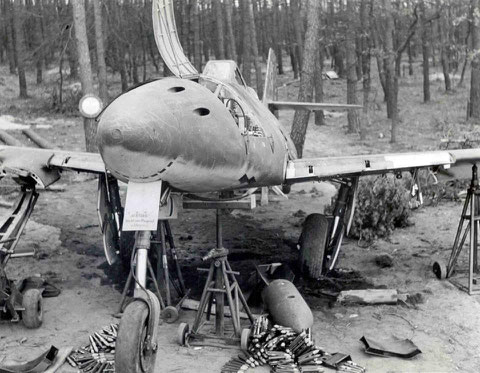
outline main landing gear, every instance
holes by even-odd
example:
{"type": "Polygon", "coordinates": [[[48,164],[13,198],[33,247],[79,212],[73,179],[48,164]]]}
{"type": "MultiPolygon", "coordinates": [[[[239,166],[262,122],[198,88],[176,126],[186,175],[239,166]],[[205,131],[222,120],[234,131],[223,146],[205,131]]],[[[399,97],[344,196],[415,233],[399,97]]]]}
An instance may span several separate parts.
{"type": "Polygon", "coordinates": [[[38,199],[38,194],[35,189],[35,182],[27,179],[20,178],[18,181],[22,184],[22,192],[13,208],[6,215],[0,223],[0,319],[8,318],[13,323],[18,322],[22,319],[24,326],[31,329],[40,327],[43,320],[43,301],[41,293],[38,289],[29,289],[21,293],[13,282],[7,278],[5,268],[10,258],[15,252],[15,248],[38,199]]]}
{"type": "Polygon", "coordinates": [[[299,241],[300,253],[299,260],[302,271],[310,277],[317,278],[332,270],[336,265],[342,241],[345,234],[349,232],[353,219],[355,208],[358,184],[358,178],[352,178],[339,180],[340,186],[332,215],[328,216],[323,214],[312,214],[307,217],[304,223],[302,232],[299,241]]]}

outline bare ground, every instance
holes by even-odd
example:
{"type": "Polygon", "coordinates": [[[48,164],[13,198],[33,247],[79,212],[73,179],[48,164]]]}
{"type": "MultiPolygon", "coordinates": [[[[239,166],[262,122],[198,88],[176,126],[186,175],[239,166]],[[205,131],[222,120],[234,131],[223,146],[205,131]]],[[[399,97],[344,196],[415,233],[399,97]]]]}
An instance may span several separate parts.
{"type": "MultiPolygon", "coordinates": [[[[412,213],[413,226],[395,231],[389,240],[380,240],[366,248],[359,247],[354,240],[345,243],[339,265],[343,269],[353,269],[362,282],[397,289],[402,293],[417,294],[418,304],[405,306],[341,306],[314,295],[311,286],[301,288],[315,315],[314,335],[317,343],[332,352],[339,351],[351,354],[355,361],[366,366],[369,372],[477,372],[480,361],[480,305],[476,296],[468,296],[449,283],[438,281],[430,269],[435,257],[448,258],[462,206],[457,202],[442,202],[438,206],[426,207],[412,213]],[[373,357],[364,354],[359,338],[364,335],[392,335],[412,339],[423,353],[411,360],[373,357]],[[380,269],[373,259],[380,253],[390,253],[394,259],[394,267],[380,269]]],[[[120,299],[118,273],[105,264],[99,229],[96,225],[96,182],[67,175],[60,183],[65,186],[66,192],[43,192],[19,246],[34,246],[37,250],[36,258],[11,259],[7,268],[9,275],[17,279],[39,272],[63,290],[59,297],[46,299],[44,325],[38,330],[27,330],[21,325],[0,324],[0,361],[30,359],[52,344],[59,346],[83,346],[93,331],[117,320],[110,316],[116,311],[120,299]]],[[[346,117],[329,118],[325,127],[315,127],[311,122],[306,145],[306,156],[319,156],[428,149],[435,149],[446,132],[455,137],[477,132],[473,124],[463,121],[466,103],[467,88],[459,89],[455,95],[445,95],[441,90],[441,82],[432,85],[433,103],[422,105],[418,77],[402,80],[400,144],[393,146],[388,142],[389,127],[383,117],[385,110],[379,93],[376,98],[365,142],[358,140],[358,135],[345,134],[346,117]]],[[[329,184],[296,185],[288,201],[272,203],[249,212],[236,212],[227,217],[225,224],[225,245],[232,251],[231,267],[242,270],[242,280],[253,270],[253,264],[280,261],[294,262],[297,254],[295,248],[303,218],[299,210],[309,213],[321,212],[330,199],[333,189],[329,184]]],[[[189,349],[178,346],[175,341],[177,324],[162,324],[159,340],[158,372],[217,372],[235,351],[209,348],[189,349]]],[[[214,244],[214,213],[209,211],[184,211],[173,225],[182,263],[190,285],[198,289],[201,283],[192,264],[214,244]]],[[[63,119],[59,116],[47,116],[47,122],[54,125],[50,128],[37,128],[38,132],[63,148],[83,148],[83,137],[80,121],[76,118],[63,119]]],[[[0,114],[14,114],[22,120],[45,124],[45,120],[36,120],[41,114],[36,110],[20,116],[22,102],[15,99],[14,78],[0,73],[3,98],[0,114]]],[[[344,82],[327,82],[328,101],[343,101],[344,82]]],[[[190,311],[181,311],[180,321],[191,321],[194,314],[190,311]]],[[[286,127],[291,123],[291,113],[280,117],[286,127]]],[[[294,98],[295,87],[289,87],[290,99],[294,98]]],[[[61,372],[75,371],[65,365],[61,372]]],[[[12,131],[13,136],[23,137],[18,131],[12,131]]],[[[31,98],[30,106],[40,105],[31,98]]]]}

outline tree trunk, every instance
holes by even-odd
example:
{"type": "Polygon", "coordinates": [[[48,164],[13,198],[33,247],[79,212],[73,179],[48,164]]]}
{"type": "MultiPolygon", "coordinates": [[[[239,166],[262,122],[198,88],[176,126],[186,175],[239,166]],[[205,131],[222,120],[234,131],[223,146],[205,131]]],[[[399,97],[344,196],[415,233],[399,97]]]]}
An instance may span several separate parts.
{"type": "Polygon", "coordinates": [[[411,39],[408,43],[407,51],[408,55],[409,77],[414,75],[413,64],[413,56],[412,52],[411,39]]]}
{"type": "MultiPolygon", "coordinates": [[[[91,65],[88,43],[85,19],[85,4],[84,0],[74,0],[72,4],[73,15],[78,58],[79,64],[81,85],[83,95],[94,93],[91,65]]],[[[90,119],[84,118],[84,126],[86,145],[86,150],[89,152],[96,152],[97,148],[96,143],[96,122],[90,119]]]]}
{"type": "Polygon", "coordinates": [[[479,24],[480,20],[478,16],[480,0],[471,0],[471,13],[472,21],[471,26],[472,33],[473,55],[471,65],[471,76],[470,99],[470,116],[476,119],[480,118],[480,29],[479,24]]]}
{"type": "MultiPolygon", "coordinates": [[[[349,18],[346,33],[346,52],[347,74],[347,104],[357,104],[356,88],[357,78],[356,68],[357,64],[356,57],[355,40],[356,36],[355,23],[353,18],[355,15],[355,9],[354,0],[347,0],[347,13],[349,18]]],[[[348,132],[353,133],[359,131],[360,124],[357,110],[349,110],[347,114],[348,120],[348,132]]]]}
{"type": "Polygon", "coordinates": [[[95,43],[97,54],[98,78],[98,82],[100,94],[100,98],[105,106],[108,104],[108,97],[107,74],[107,66],[105,63],[105,48],[103,40],[102,12],[102,9],[100,4],[100,0],[92,0],[93,4],[93,10],[95,22],[95,43]]]}
{"type": "Polygon", "coordinates": [[[275,48],[275,53],[277,57],[278,69],[278,74],[281,75],[284,73],[283,69],[282,48],[281,46],[282,40],[281,30],[284,28],[279,25],[281,21],[279,11],[279,4],[278,0],[273,0],[273,28],[275,48]]]}
{"type": "Polygon", "coordinates": [[[393,46],[394,21],[391,0],[382,0],[385,8],[386,21],[385,28],[385,45],[384,56],[386,75],[387,108],[387,113],[389,113],[392,122],[391,129],[391,143],[395,143],[397,140],[397,127],[398,121],[397,98],[398,81],[395,72],[395,54],[393,46]]]}
{"type": "Polygon", "coordinates": [[[254,63],[256,75],[256,80],[257,92],[260,98],[263,93],[263,82],[262,78],[261,65],[259,59],[257,39],[257,35],[256,31],[254,13],[252,0],[246,0],[248,5],[248,23],[251,30],[250,32],[251,42],[252,55],[254,63]]]}
{"type": "Polygon", "coordinates": [[[36,83],[41,84],[43,80],[43,68],[44,56],[42,44],[43,43],[42,28],[42,24],[43,12],[42,5],[41,1],[37,0],[35,6],[36,6],[35,11],[36,18],[34,21],[34,32],[35,44],[34,42],[35,49],[36,71],[36,83]]]}
{"type": "Polygon", "coordinates": [[[105,52],[103,32],[102,19],[102,11],[100,3],[100,0],[93,0],[94,16],[95,32],[96,50],[98,70],[99,91],[100,97],[104,105],[107,105],[109,101],[107,81],[107,75],[105,59],[105,52]]]}
{"type": "Polygon", "coordinates": [[[301,14],[299,4],[299,0],[290,0],[290,5],[293,10],[293,21],[295,40],[295,52],[298,65],[301,72],[303,69],[303,52],[304,48],[302,34],[303,36],[303,26],[301,14]]]}
{"type": "MultiPolygon", "coordinates": [[[[242,60],[243,61],[242,68],[242,74],[244,78],[247,85],[250,86],[251,84],[251,70],[252,66],[251,45],[251,33],[252,31],[249,22],[243,21],[243,45],[242,49],[243,53],[242,60]]],[[[244,20],[248,20],[249,6],[248,1],[242,1],[241,3],[243,16],[242,19],[244,20]]]]}
{"type": "MultiPolygon", "coordinates": [[[[363,112],[366,116],[368,114],[369,104],[369,98],[371,87],[371,77],[370,73],[371,65],[371,44],[368,21],[368,14],[366,0],[362,0],[360,6],[360,20],[362,32],[361,44],[362,56],[362,75],[363,97],[363,112]]],[[[361,135],[363,134],[361,131],[361,135]]]]}
{"type": "Polygon", "coordinates": [[[6,47],[7,55],[9,63],[9,71],[12,75],[16,73],[16,65],[14,47],[13,33],[12,6],[10,0],[4,0],[3,5],[3,12],[5,21],[4,25],[4,29],[6,40],[6,47]]]}
{"type": "Polygon", "coordinates": [[[25,44],[24,40],[23,27],[24,19],[21,1],[15,0],[13,6],[12,12],[13,26],[14,32],[15,50],[17,57],[17,69],[19,80],[19,98],[28,98],[27,89],[26,77],[25,72],[25,44]]]}
{"type": "MultiPolygon", "coordinates": [[[[315,83],[314,89],[315,93],[315,102],[323,102],[324,98],[323,81],[323,63],[324,59],[323,46],[319,45],[319,50],[316,55],[315,69],[315,73],[314,77],[315,83]]],[[[315,111],[314,115],[315,117],[315,124],[320,126],[325,124],[325,120],[324,111],[315,111]]]]}
{"type": "MultiPolygon", "coordinates": [[[[309,0],[308,7],[307,28],[303,56],[303,67],[301,77],[298,101],[303,102],[311,102],[313,94],[314,74],[316,57],[318,48],[318,39],[320,27],[320,15],[321,3],[316,0],[309,0]]],[[[301,158],[303,154],[303,150],[310,112],[306,110],[300,110],[295,112],[291,133],[291,137],[295,145],[299,157],[301,158]]]]}
{"type": "Polygon", "coordinates": [[[423,95],[425,103],[430,101],[430,97],[429,64],[430,55],[429,42],[429,28],[427,23],[426,25],[426,13],[424,0],[420,0],[420,10],[421,14],[420,19],[421,34],[422,42],[423,70],[423,95]]]}
{"type": "Polygon", "coordinates": [[[438,31],[440,38],[440,46],[441,52],[440,57],[441,59],[442,69],[444,77],[445,89],[447,92],[451,91],[450,66],[450,64],[447,47],[448,49],[446,30],[449,27],[445,9],[442,9],[441,5],[440,0],[437,0],[437,11],[440,15],[438,22],[438,31]]]}
{"type": "Polygon", "coordinates": [[[227,33],[228,39],[227,37],[228,43],[227,42],[228,49],[227,47],[228,53],[228,58],[233,59],[231,60],[237,61],[236,45],[235,38],[233,30],[232,17],[232,0],[227,0],[225,1],[226,21],[227,33]]]}
{"type": "Polygon", "coordinates": [[[225,51],[224,32],[223,23],[222,8],[222,4],[220,0],[215,0],[214,3],[215,12],[216,16],[215,15],[215,20],[217,35],[217,52],[216,59],[225,59],[225,51]]]}
{"type": "Polygon", "coordinates": [[[194,45],[194,64],[197,71],[202,72],[202,58],[201,51],[200,30],[199,7],[199,0],[194,0],[192,5],[193,7],[193,23],[194,45]]]}

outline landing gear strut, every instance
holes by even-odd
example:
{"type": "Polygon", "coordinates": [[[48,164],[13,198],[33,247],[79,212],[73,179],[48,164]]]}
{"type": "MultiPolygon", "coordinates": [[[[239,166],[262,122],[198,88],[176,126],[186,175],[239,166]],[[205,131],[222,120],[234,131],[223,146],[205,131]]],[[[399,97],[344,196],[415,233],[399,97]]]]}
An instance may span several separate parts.
{"type": "Polygon", "coordinates": [[[22,193],[13,207],[0,223],[0,318],[8,317],[11,322],[18,322],[22,320],[25,326],[32,329],[40,327],[43,320],[43,301],[41,293],[38,289],[30,289],[21,294],[13,282],[7,278],[5,268],[11,256],[15,253],[15,249],[21,235],[38,199],[38,194],[35,189],[35,182],[30,182],[26,179],[18,179],[22,184],[22,193]]]}
{"type": "Polygon", "coordinates": [[[299,260],[302,271],[312,278],[317,278],[334,269],[337,262],[341,245],[344,235],[348,233],[352,224],[355,207],[358,182],[358,178],[352,178],[339,180],[340,186],[332,215],[328,216],[321,214],[312,214],[307,217],[304,223],[303,229],[299,240],[300,252],[299,260]]]}
{"type": "Polygon", "coordinates": [[[136,238],[135,245],[136,259],[135,274],[131,273],[135,280],[134,299],[126,308],[121,319],[116,345],[115,364],[117,373],[149,373],[153,372],[157,351],[157,338],[161,307],[160,302],[163,298],[158,298],[153,293],[146,289],[147,283],[147,268],[149,267],[148,254],[150,247],[151,235],[151,231],[138,231],[136,238]]]}

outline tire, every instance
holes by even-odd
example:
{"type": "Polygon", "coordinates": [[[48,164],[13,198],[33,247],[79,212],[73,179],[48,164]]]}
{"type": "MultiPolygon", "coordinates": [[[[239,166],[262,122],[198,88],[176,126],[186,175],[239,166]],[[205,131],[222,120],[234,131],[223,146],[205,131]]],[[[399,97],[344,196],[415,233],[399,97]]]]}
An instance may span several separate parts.
{"type": "Polygon", "coordinates": [[[181,322],[183,323],[180,323],[178,328],[177,331],[177,342],[178,342],[180,346],[185,346],[187,341],[187,335],[189,332],[189,326],[187,323],[181,322]]]}
{"type": "Polygon", "coordinates": [[[38,289],[28,289],[23,295],[22,305],[24,309],[22,312],[22,319],[24,324],[26,328],[30,329],[34,329],[40,327],[43,321],[43,299],[41,293],[38,289]]]}
{"type": "Polygon", "coordinates": [[[139,300],[135,300],[127,306],[124,312],[120,322],[116,344],[115,361],[116,373],[152,373],[154,369],[157,351],[144,352],[144,346],[146,335],[149,312],[147,304],[143,301],[139,300]]]}
{"type": "Polygon", "coordinates": [[[167,306],[166,308],[162,310],[161,314],[161,318],[168,323],[173,323],[178,320],[179,314],[179,313],[176,307],[172,306],[167,306]]]}
{"type": "Polygon", "coordinates": [[[432,269],[434,273],[439,280],[445,280],[447,277],[447,268],[446,264],[442,261],[435,261],[432,269]]]}
{"type": "Polygon", "coordinates": [[[325,254],[327,243],[327,239],[329,231],[329,220],[324,214],[309,214],[304,222],[302,232],[299,241],[300,249],[299,262],[302,273],[303,273],[312,278],[317,278],[325,273],[326,258],[325,254]]]}
{"type": "Polygon", "coordinates": [[[251,330],[249,329],[243,329],[241,333],[241,350],[245,352],[249,351],[248,350],[248,346],[250,341],[251,330]]]}

